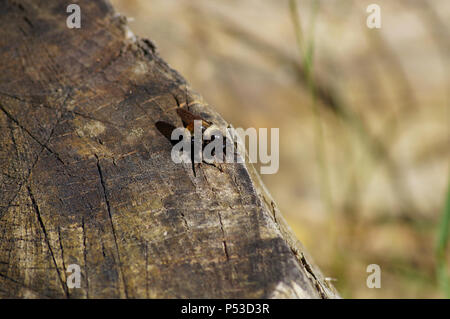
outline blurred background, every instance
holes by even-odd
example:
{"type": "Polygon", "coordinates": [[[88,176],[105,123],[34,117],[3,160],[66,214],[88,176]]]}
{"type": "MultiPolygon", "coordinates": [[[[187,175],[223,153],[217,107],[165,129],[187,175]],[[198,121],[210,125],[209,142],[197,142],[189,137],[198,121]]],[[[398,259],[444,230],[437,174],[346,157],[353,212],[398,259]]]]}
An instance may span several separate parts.
{"type": "Polygon", "coordinates": [[[280,169],[276,175],[261,175],[286,219],[327,277],[331,277],[340,294],[346,298],[450,298],[448,276],[450,261],[449,235],[450,197],[448,190],[450,142],[450,1],[446,0],[331,0],[321,1],[299,0],[215,0],[111,0],[117,11],[130,18],[129,26],[136,35],[153,39],[161,56],[175,69],[234,127],[280,127],[280,169]],[[366,7],[373,2],[381,6],[382,29],[368,29],[366,7]],[[369,289],[366,285],[368,264],[379,264],[382,272],[380,289],[369,289]]]}

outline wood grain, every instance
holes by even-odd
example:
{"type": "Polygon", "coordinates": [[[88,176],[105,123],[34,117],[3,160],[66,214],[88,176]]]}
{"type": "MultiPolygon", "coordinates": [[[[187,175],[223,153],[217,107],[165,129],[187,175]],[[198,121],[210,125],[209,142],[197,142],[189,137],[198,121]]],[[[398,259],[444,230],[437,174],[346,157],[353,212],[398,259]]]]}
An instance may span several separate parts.
{"type": "Polygon", "coordinates": [[[151,41],[135,37],[129,30],[123,17],[114,13],[112,7],[104,1],[79,1],[82,17],[81,29],[68,29],[66,7],[71,2],[30,0],[0,2],[0,255],[0,298],[332,298],[338,296],[287,227],[274,202],[249,164],[221,164],[221,169],[198,163],[195,178],[190,165],[174,164],[170,156],[171,145],[155,126],[156,121],[164,121],[181,127],[181,122],[173,107],[183,102],[207,120],[223,126],[228,125],[189,86],[183,78],[160,58],[151,41]],[[82,283],[80,288],[68,288],[66,269],[71,263],[81,266],[82,283]]]}

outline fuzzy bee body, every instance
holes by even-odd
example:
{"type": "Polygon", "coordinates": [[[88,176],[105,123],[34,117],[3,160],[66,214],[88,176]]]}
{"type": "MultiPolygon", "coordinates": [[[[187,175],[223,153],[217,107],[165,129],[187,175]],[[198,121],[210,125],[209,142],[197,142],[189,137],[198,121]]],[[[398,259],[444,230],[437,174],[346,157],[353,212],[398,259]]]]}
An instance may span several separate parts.
{"type": "MultiPolygon", "coordinates": [[[[210,143],[218,138],[222,138],[223,152],[225,156],[225,152],[227,140],[226,135],[223,134],[219,127],[208,121],[199,116],[192,113],[188,110],[182,107],[176,109],[177,115],[181,118],[184,128],[190,133],[191,137],[191,159],[194,176],[196,176],[195,166],[194,159],[194,150],[195,138],[194,129],[196,121],[201,121],[202,147],[201,145],[202,150],[210,143]]],[[[154,124],[160,132],[170,141],[173,145],[179,142],[171,140],[171,136],[172,132],[176,127],[166,122],[159,121],[154,124]]],[[[204,162],[210,164],[212,163],[204,162]]],[[[212,154],[214,156],[216,155],[212,154]]]]}

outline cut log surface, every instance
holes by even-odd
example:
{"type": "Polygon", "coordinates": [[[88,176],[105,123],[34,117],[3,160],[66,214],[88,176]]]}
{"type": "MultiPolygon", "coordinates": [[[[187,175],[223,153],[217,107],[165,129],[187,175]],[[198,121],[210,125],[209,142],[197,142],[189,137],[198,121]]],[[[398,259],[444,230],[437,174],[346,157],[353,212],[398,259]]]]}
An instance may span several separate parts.
{"type": "Polygon", "coordinates": [[[158,120],[182,126],[174,108],[188,105],[195,113],[222,127],[228,124],[194,92],[182,77],[161,59],[151,41],[138,38],[128,29],[125,18],[115,13],[110,5],[103,1],[79,1],[81,12],[81,29],[69,29],[66,24],[68,1],[0,1],[0,298],[333,298],[338,296],[289,229],[274,202],[250,164],[197,165],[195,177],[190,165],[174,163],[171,159],[171,144],[154,126],[158,120]],[[73,264],[80,265],[81,287],[68,288],[68,269],[73,264]]]}

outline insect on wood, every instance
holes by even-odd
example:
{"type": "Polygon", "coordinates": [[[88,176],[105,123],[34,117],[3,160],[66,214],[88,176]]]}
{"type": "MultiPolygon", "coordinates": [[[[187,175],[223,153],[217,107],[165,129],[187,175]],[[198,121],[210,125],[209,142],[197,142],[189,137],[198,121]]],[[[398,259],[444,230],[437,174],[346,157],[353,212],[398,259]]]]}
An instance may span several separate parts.
{"type": "MultiPolygon", "coordinates": [[[[219,135],[214,133],[207,138],[203,138],[206,130],[215,127],[212,123],[199,116],[195,114],[183,107],[178,107],[176,110],[177,115],[179,116],[183,124],[183,127],[190,133],[191,139],[191,144],[190,155],[193,173],[196,178],[195,161],[195,152],[194,148],[195,142],[195,137],[194,130],[196,121],[201,121],[201,133],[202,135],[201,148],[202,152],[205,146],[206,146],[217,138],[223,138],[223,155],[226,156],[226,147],[228,140],[225,136],[219,135]]],[[[161,121],[157,121],[155,125],[159,132],[167,138],[171,143],[173,145],[177,144],[182,139],[176,140],[171,139],[172,132],[177,128],[175,126],[169,123],[161,121]]],[[[214,166],[218,168],[216,165],[207,162],[202,159],[202,163],[214,166]]],[[[211,155],[215,156],[214,151],[211,155]]],[[[179,105],[178,100],[177,103],[179,105]]]]}

